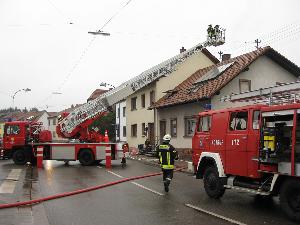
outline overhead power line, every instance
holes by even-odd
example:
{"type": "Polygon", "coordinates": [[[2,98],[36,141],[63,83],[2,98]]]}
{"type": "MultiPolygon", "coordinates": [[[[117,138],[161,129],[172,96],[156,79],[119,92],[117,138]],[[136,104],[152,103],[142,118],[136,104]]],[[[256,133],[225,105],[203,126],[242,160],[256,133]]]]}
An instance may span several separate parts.
{"type": "MultiPolygon", "coordinates": [[[[270,32],[266,34],[260,35],[258,37],[259,41],[260,39],[263,46],[268,45],[274,44],[282,40],[290,38],[295,36],[299,34],[300,32],[300,24],[297,22],[293,22],[295,23],[288,24],[276,30],[270,32]]],[[[241,49],[244,49],[244,51],[251,49],[254,49],[255,40],[248,40],[246,41],[241,41],[236,43],[235,46],[229,47],[223,50],[225,52],[236,52],[241,49]]]]}
{"type": "MultiPolygon", "coordinates": [[[[96,38],[96,36],[93,36],[90,40],[88,44],[84,49],[80,56],[73,66],[71,68],[62,82],[55,91],[56,91],[60,92],[69,79],[81,62],[84,57],[88,52],[90,48],[94,42],[96,38]]],[[[109,24],[112,20],[114,18],[133,0],[129,0],[112,16],[105,22],[99,30],[101,30],[109,24]]],[[[51,99],[52,95],[48,95],[43,101],[42,101],[38,104],[34,106],[37,107],[42,104],[51,99]]],[[[56,7],[53,3],[53,7],[57,8],[56,7]]],[[[48,1],[51,3],[51,1],[49,0],[48,1]]]]}

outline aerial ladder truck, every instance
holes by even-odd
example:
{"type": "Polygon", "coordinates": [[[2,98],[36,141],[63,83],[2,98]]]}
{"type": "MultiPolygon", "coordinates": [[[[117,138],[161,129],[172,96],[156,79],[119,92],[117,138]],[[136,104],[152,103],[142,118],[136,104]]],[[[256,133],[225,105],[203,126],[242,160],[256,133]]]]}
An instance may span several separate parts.
{"type": "Polygon", "coordinates": [[[42,124],[18,121],[8,122],[5,125],[2,151],[7,158],[12,158],[15,164],[22,164],[35,161],[37,148],[43,146],[43,158],[47,160],[73,161],[79,160],[82,165],[91,165],[98,161],[105,159],[105,147],[110,144],[112,160],[121,158],[125,163],[125,156],[128,151],[128,145],[125,143],[108,143],[104,142],[104,137],[96,131],[87,129],[94,121],[111,111],[112,106],[149,84],[159,79],[172,73],[184,61],[204,48],[210,46],[217,46],[225,43],[225,30],[218,26],[216,30],[208,30],[207,40],[145,71],[139,75],[123,83],[119,86],[103,94],[97,98],[82,105],[71,112],[60,115],[56,131],[59,136],[71,140],[66,143],[56,143],[52,141],[51,135],[50,131],[42,130],[42,124]],[[74,139],[79,141],[73,141],[74,139]]]}

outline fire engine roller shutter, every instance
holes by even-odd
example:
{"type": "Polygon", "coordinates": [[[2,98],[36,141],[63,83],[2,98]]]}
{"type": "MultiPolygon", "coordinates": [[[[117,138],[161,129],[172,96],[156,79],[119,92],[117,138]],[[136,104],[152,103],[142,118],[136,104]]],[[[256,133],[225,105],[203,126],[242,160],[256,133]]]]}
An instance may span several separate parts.
{"type": "Polygon", "coordinates": [[[75,146],[52,146],[52,159],[68,159],[75,160],[75,146]]]}
{"type": "Polygon", "coordinates": [[[96,146],[96,160],[105,159],[106,155],[105,148],[105,146],[96,146]]]}

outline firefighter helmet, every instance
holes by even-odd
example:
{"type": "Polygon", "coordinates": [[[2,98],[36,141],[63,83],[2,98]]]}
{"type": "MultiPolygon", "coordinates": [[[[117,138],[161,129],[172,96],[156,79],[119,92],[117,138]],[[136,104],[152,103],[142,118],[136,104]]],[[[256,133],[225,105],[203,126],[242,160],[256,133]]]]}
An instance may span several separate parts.
{"type": "Polygon", "coordinates": [[[164,134],[163,140],[166,141],[170,141],[171,139],[171,135],[170,134],[166,134],[165,136],[164,134]]]}

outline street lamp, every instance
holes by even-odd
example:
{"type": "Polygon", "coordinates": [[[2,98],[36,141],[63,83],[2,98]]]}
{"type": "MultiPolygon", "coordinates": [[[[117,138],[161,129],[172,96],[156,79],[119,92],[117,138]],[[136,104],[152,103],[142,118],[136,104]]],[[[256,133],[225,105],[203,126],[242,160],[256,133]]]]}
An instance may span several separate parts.
{"type": "Polygon", "coordinates": [[[20,89],[15,92],[11,97],[12,97],[13,105],[13,109],[14,107],[14,102],[16,94],[22,91],[27,92],[31,91],[31,89],[27,88],[22,88],[24,89],[20,89]]]}

